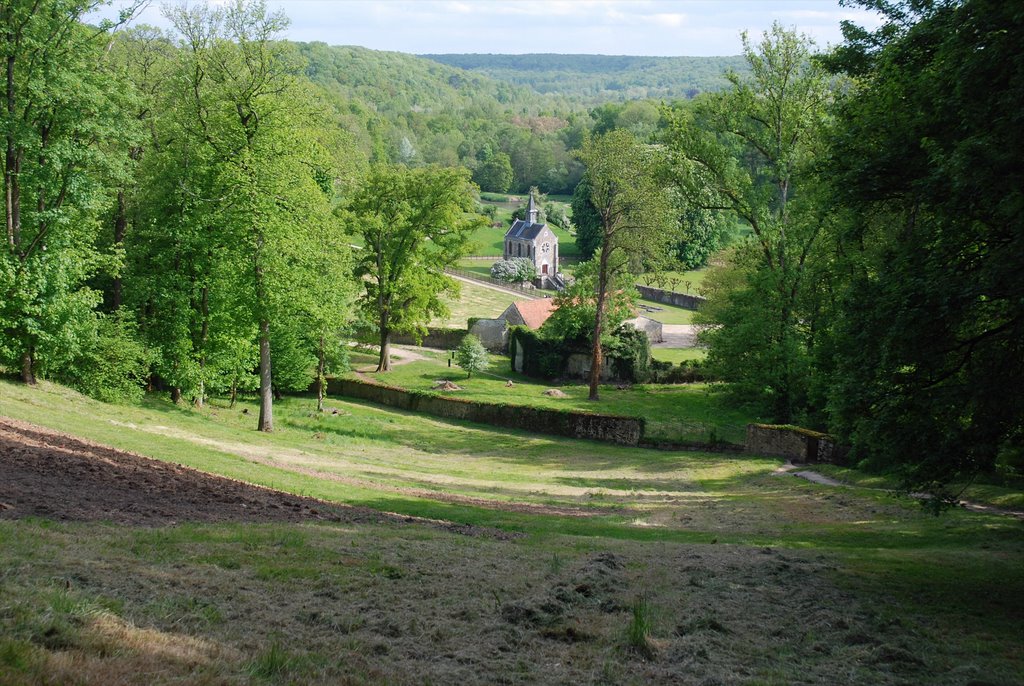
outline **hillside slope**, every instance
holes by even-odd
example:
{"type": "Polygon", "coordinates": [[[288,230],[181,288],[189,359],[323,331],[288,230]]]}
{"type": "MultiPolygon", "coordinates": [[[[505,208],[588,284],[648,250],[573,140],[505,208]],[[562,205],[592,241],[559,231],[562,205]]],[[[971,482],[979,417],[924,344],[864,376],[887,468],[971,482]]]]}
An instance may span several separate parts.
{"type": "Polygon", "coordinates": [[[728,85],[723,75],[728,70],[744,71],[748,67],[741,56],[710,57],[658,57],[591,55],[529,54],[517,55],[483,54],[427,54],[422,57],[518,86],[525,86],[542,95],[557,95],[581,104],[593,105],[605,102],[652,98],[669,100],[694,97],[697,93],[719,90],[728,85]]]}

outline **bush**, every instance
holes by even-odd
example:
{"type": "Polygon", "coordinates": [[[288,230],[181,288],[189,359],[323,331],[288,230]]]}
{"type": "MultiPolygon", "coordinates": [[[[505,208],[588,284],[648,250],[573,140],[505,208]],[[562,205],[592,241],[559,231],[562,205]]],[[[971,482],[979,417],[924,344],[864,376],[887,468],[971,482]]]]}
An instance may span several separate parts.
{"type": "Polygon", "coordinates": [[[462,340],[455,352],[455,359],[458,366],[467,371],[469,378],[474,371],[484,371],[489,365],[489,355],[477,337],[471,334],[467,334],[462,340]]]}
{"type": "Polygon", "coordinates": [[[150,357],[145,347],[136,337],[136,327],[130,319],[115,314],[97,318],[96,335],[89,347],[75,362],[65,380],[79,391],[104,402],[138,402],[143,397],[145,384],[149,373],[150,357]]]}
{"type": "Polygon", "coordinates": [[[651,356],[649,339],[645,333],[636,329],[631,325],[626,324],[618,328],[614,333],[610,342],[604,346],[605,354],[609,357],[615,373],[619,378],[636,383],[643,382],[649,379],[650,375],[651,356]]]}
{"type": "Polygon", "coordinates": [[[523,257],[515,257],[515,258],[499,260],[493,264],[490,271],[491,277],[497,280],[510,283],[517,283],[527,281],[531,281],[536,275],[536,267],[531,259],[523,257]]]}

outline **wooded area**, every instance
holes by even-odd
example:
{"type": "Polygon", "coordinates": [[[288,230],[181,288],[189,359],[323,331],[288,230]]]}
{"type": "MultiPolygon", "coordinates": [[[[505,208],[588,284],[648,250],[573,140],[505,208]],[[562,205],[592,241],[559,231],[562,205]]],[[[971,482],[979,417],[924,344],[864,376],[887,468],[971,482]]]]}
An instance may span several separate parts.
{"type": "MultiPolygon", "coordinates": [[[[593,345],[599,356],[605,297],[619,282],[613,275],[649,271],[667,259],[693,268],[727,245],[705,287],[709,302],[700,314],[710,369],[738,402],[756,406],[780,421],[833,431],[865,465],[902,467],[908,483],[931,487],[1004,464],[1019,465],[1024,447],[1024,281],[1020,146],[1024,65],[1017,46],[1024,29],[1024,13],[994,0],[875,3],[887,19],[874,33],[847,24],[845,44],[824,55],[806,38],[780,26],[745,41],[744,69],[725,73],[724,89],[668,102],[605,102],[590,110],[570,91],[544,96],[541,81],[523,77],[518,86],[413,56],[280,40],[288,18],[254,3],[169,8],[173,31],[82,23],[96,0],[4,3],[5,104],[3,110],[6,247],[0,259],[0,364],[28,384],[43,375],[107,400],[138,398],[146,387],[201,405],[209,395],[260,392],[259,429],[271,431],[274,393],[305,389],[344,362],[345,343],[357,329],[375,332],[385,371],[390,331],[417,332],[441,309],[436,294],[455,287],[442,271],[468,250],[467,235],[481,223],[471,178],[485,191],[540,190],[574,195],[573,212],[581,250],[599,260],[593,345]]],[[[543,59],[491,57],[473,67],[536,72],[543,59]]],[[[553,60],[551,70],[600,72],[607,59],[553,60]]],[[[675,70],[682,62],[657,61],[658,69],[675,70]]]]}

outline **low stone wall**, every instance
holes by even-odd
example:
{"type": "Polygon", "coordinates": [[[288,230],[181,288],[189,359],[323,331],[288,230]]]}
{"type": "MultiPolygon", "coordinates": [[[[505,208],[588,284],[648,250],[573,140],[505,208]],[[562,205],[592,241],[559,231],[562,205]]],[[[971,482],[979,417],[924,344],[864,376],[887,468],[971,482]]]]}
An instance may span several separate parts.
{"type": "Polygon", "coordinates": [[[644,430],[644,419],[637,418],[478,402],[459,398],[441,396],[434,393],[414,391],[350,379],[330,379],[327,386],[329,394],[361,399],[380,404],[439,417],[477,422],[505,428],[519,429],[536,433],[596,440],[632,446],[638,445],[644,430]]]}
{"type": "Polygon", "coordinates": [[[466,329],[432,328],[428,328],[428,332],[423,338],[421,342],[417,342],[414,336],[406,334],[393,334],[391,343],[403,345],[413,345],[444,350],[452,350],[458,347],[464,336],[468,333],[466,329]]]}
{"type": "Polygon", "coordinates": [[[780,425],[747,424],[746,451],[755,454],[784,457],[796,462],[809,462],[841,464],[845,461],[846,450],[840,446],[828,435],[792,426],[780,425]]]}
{"type": "MultiPolygon", "coordinates": [[[[635,286],[643,299],[662,303],[692,310],[697,310],[704,303],[706,299],[700,296],[680,293],[642,285],[635,286]]],[[[656,317],[657,313],[651,313],[656,317]]]]}

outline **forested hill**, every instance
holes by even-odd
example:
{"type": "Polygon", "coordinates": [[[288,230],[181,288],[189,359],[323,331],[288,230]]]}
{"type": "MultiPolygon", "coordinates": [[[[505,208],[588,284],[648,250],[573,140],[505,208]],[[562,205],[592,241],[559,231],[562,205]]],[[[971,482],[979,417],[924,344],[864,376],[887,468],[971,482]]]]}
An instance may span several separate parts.
{"type": "Polygon", "coordinates": [[[462,111],[475,108],[483,113],[493,112],[529,102],[533,96],[528,89],[406,53],[380,51],[354,46],[330,46],[321,42],[295,44],[307,62],[306,74],[311,80],[346,97],[374,103],[379,112],[411,112],[462,111]]]}
{"type": "Polygon", "coordinates": [[[727,83],[723,75],[727,70],[746,71],[748,67],[741,56],[707,57],[654,57],[591,55],[530,54],[514,55],[492,54],[428,54],[420,56],[430,60],[487,76],[506,83],[528,87],[539,94],[560,96],[586,104],[649,98],[669,100],[694,97],[698,93],[723,89],[727,83]]]}

